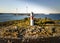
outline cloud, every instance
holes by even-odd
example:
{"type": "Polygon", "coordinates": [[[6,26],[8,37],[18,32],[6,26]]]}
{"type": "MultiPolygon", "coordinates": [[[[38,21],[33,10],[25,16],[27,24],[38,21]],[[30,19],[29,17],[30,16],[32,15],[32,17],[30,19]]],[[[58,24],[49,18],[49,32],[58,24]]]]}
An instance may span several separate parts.
{"type": "MultiPolygon", "coordinates": [[[[12,0],[8,1],[7,5],[6,4],[4,5],[3,6],[1,5],[1,7],[0,7],[0,12],[15,13],[17,12],[17,13],[21,13],[22,12],[22,13],[27,13],[27,12],[30,13],[30,12],[34,12],[34,13],[58,13],[60,11],[57,10],[49,7],[51,7],[44,6],[40,4],[39,5],[30,2],[32,2],[24,1],[24,0],[14,0],[14,1],[11,1],[12,0]],[[19,9],[16,11],[16,8],[19,9]],[[27,9],[26,6],[28,6],[27,9]],[[8,5],[10,5],[8,6],[8,5]],[[9,4],[8,4],[9,3],[9,4]]],[[[5,1],[6,2],[6,1],[5,1]]]]}

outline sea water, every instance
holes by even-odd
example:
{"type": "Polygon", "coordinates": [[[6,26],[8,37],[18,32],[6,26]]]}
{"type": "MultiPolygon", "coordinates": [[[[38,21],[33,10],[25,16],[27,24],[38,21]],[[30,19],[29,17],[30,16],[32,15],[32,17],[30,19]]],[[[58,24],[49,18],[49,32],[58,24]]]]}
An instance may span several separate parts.
{"type": "MultiPolygon", "coordinates": [[[[3,22],[13,20],[20,20],[30,16],[26,15],[15,15],[8,13],[3,13],[5,14],[0,14],[0,22],[3,22]]],[[[60,14],[51,14],[47,15],[41,14],[34,14],[32,15],[36,18],[46,18],[44,17],[50,18],[54,20],[60,20],[60,14]]]]}

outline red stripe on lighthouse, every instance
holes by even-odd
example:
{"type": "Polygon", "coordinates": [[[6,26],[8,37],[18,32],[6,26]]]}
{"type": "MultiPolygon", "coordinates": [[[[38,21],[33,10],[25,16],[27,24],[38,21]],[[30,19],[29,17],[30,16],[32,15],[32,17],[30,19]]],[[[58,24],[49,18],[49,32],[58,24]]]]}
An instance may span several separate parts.
{"type": "Polygon", "coordinates": [[[33,16],[29,17],[33,20],[33,16]]]}

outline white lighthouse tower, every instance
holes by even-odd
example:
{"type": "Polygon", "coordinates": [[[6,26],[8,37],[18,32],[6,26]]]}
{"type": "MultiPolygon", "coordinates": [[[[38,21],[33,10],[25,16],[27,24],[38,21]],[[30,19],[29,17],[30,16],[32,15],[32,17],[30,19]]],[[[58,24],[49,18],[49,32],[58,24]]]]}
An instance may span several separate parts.
{"type": "Polygon", "coordinates": [[[33,26],[34,25],[33,16],[33,12],[31,12],[30,15],[30,26],[33,26]]]}

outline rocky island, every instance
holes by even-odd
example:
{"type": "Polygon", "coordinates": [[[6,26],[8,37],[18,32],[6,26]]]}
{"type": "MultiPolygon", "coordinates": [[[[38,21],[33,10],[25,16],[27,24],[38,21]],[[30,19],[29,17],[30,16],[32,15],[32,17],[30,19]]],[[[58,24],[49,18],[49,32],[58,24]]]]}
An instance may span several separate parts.
{"type": "MultiPolygon", "coordinates": [[[[20,43],[33,43],[33,42],[37,43],[38,42],[39,43],[39,41],[44,42],[46,41],[44,40],[50,40],[46,42],[47,43],[51,43],[49,41],[53,41],[54,39],[54,43],[55,43],[55,41],[56,39],[60,39],[60,23],[59,25],[60,20],[53,20],[49,18],[42,18],[44,19],[38,18],[34,18],[34,26],[28,26],[30,25],[29,20],[29,18],[26,18],[22,20],[17,20],[4,22],[0,22],[0,38],[2,39],[6,39],[6,43],[8,39],[10,41],[12,42],[10,43],[14,42],[12,43],[16,43],[14,40],[13,41],[10,39],[15,39],[18,40],[19,38],[20,42],[18,42],[18,43],[22,42],[20,43]],[[53,39],[48,39],[51,38],[53,39]]],[[[59,41],[56,42],[57,43],[59,41]]]]}

